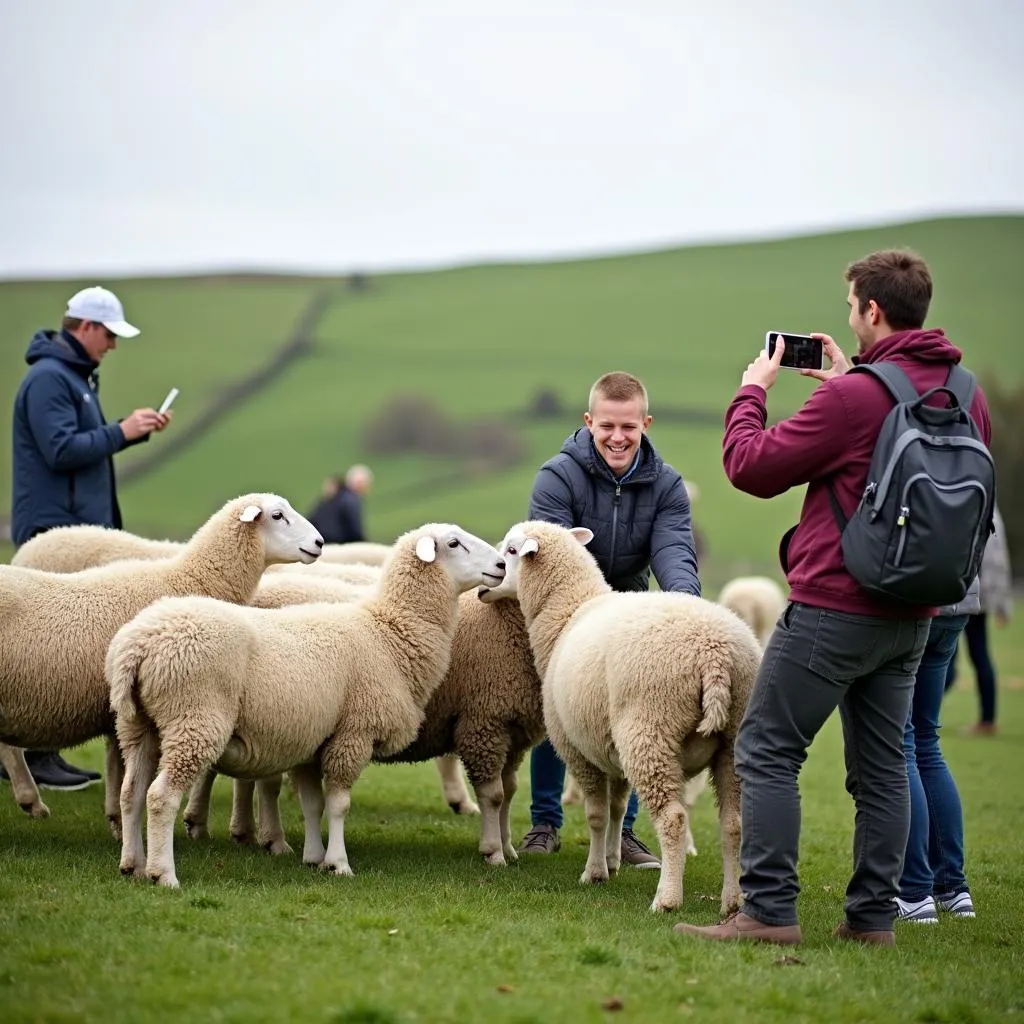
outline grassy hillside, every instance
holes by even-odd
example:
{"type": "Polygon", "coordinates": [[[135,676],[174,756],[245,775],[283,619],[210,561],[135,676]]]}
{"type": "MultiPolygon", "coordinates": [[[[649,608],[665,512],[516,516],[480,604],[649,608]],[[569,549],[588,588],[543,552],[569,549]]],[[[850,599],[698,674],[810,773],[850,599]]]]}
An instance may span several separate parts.
{"type": "MultiPolygon", "coordinates": [[[[713,574],[754,566],[772,569],[776,537],[797,517],[801,493],[762,503],[733,492],[720,467],[720,428],[659,421],[659,408],[688,407],[720,415],[768,329],[825,330],[849,346],[843,273],[846,262],[880,246],[913,245],[930,261],[937,284],[930,321],[967,349],[971,367],[1019,380],[1015,302],[1024,251],[1024,217],[944,220],[768,243],[697,248],[578,262],[480,267],[382,276],[361,294],[308,279],[114,281],[130,317],[145,330],[138,342],[124,343],[104,367],[103,402],[109,417],[161,399],[171,385],[181,388],[175,430],[195,416],[231,382],[263,364],[288,335],[306,301],[325,284],[338,290],[316,333],[316,350],[210,430],[198,445],[121,492],[128,527],[143,533],[185,536],[223,500],[248,489],[278,489],[302,509],[312,502],[324,474],[367,456],[363,443],[364,426],[390,396],[428,393],[458,422],[497,416],[519,430],[530,444],[529,461],[499,478],[466,479],[463,485],[417,497],[416,485],[454,468],[442,460],[372,459],[379,481],[367,509],[369,529],[381,541],[427,519],[454,520],[495,540],[510,522],[523,517],[534,470],[579,422],[590,383],[603,371],[625,368],[646,380],[655,417],[651,436],[668,460],[702,488],[696,513],[709,538],[713,574]],[[534,421],[524,409],[540,387],[554,388],[573,411],[562,420],[534,421]]],[[[8,407],[22,369],[21,356],[32,330],[56,321],[63,301],[80,283],[0,284],[3,321],[1,402],[8,407]]],[[[809,391],[810,381],[788,375],[770,396],[772,416],[793,410],[809,391]]],[[[0,508],[9,507],[9,438],[0,445],[0,508]]],[[[167,440],[158,438],[117,460],[125,468],[167,440]]]]}

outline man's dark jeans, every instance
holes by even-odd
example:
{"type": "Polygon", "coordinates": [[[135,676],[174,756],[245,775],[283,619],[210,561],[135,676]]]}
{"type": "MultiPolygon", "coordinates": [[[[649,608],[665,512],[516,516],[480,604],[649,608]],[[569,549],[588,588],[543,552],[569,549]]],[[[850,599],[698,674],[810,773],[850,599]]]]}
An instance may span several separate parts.
{"type": "Polygon", "coordinates": [[[801,818],[797,778],[814,737],[837,706],[842,719],[847,773],[846,788],[855,801],[854,870],[847,889],[846,916],[852,928],[867,930],[891,930],[909,828],[909,791],[903,740],[918,665],[929,633],[930,620],[895,620],[837,612],[789,602],[767,646],[737,740],[735,760],[742,787],[741,887],[746,914],[768,925],[797,924],[797,863],[801,818]]]}

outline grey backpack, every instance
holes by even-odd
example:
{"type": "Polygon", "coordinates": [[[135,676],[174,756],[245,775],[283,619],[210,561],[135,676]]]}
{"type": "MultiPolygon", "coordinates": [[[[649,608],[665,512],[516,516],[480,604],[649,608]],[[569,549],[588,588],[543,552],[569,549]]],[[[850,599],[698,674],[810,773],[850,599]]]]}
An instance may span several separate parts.
{"type": "Polygon", "coordinates": [[[830,500],[841,532],[843,559],[847,571],[866,589],[878,595],[917,605],[936,606],[961,601],[979,570],[985,546],[994,527],[995,471],[993,460],[969,411],[977,383],[972,373],[954,363],[944,385],[919,394],[905,373],[894,363],[857,364],[848,372],[869,372],[883,382],[897,402],[884,421],[872,456],[865,490],[853,515],[847,521],[830,484],[830,500]],[[927,398],[942,391],[951,399],[947,407],[928,406],[927,398]]]}

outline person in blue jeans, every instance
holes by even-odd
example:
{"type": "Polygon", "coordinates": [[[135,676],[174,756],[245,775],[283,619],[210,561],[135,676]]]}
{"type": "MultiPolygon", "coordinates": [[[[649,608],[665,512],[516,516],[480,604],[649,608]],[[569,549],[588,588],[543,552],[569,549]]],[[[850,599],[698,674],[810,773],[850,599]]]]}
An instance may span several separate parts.
{"type": "Polygon", "coordinates": [[[960,605],[944,607],[931,623],[924,653],[915,678],[911,709],[905,728],[904,745],[910,794],[910,829],[896,904],[898,920],[924,924],[937,923],[939,909],[960,917],[976,916],[965,875],[964,830],[962,807],[956,783],[944,758],[939,744],[940,714],[948,669],[969,616],[979,608],[979,585],[977,579],[960,605]]]}
{"type": "MultiPolygon", "coordinates": [[[[652,570],[661,590],[701,595],[688,492],[679,473],[662,459],[646,435],[651,422],[646,389],[638,379],[621,371],[603,375],[592,387],[583,426],[565,440],[560,452],[539,469],[529,501],[528,519],[555,522],[567,528],[584,526],[595,533],[588,547],[613,591],[646,591],[652,570]]],[[[556,853],[560,847],[559,831],[563,821],[561,800],[566,768],[547,739],[531,752],[531,828],[518,848],[523,853],[556,853]]],[[[639,868],[660,868],[658,860],[632,830],[639,808],[635,791],[630,794],[623,826],[621,845],[622,863],[639,868]]]]}

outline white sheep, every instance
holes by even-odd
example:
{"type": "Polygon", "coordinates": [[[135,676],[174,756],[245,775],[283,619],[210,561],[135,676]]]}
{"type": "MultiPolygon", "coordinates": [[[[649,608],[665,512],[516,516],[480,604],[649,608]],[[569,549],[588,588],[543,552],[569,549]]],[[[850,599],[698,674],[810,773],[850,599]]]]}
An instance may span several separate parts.
{"type": "Polygon", "coordinates": [[[630,787],[634,786],[650,814],[661,844],[662,868],[651,910],[677,909],[682,903],[686,809],[681,799],[684,780],[709,767],[719,807],[723,868],[722,911],[728,914],[739,907],[740,786],[732,763],[735,736],[755,679],[762,651],[752,632],[737,616],[711,601],[675,592],[614,593],[585,546],[594,535],[583,527],[571,530],[549,523],[527,522],[511,527],[500,548],[506,559],[508,585],[517,591],[543,687],[544,718],[551,743],[584,790],[591,848],[581,882],[602,882],[620,867],[620,834],[630,787]]]}
{"type": "Polygon", "coordinates": [[[184,546],[181,542],[145,538],[124,530],[91,525],[73,525],[53,528],[33,537],[18,549],[11,560],[11,565],[62,573],[71,573],[125,559],[161,559],[178,555],[184,546]]]}
{"type": "Polygon", "coordinates": [[[202,526],[175,557],[156,560],[124,560],[75,573],[63,574],[0,565],[0,741],[13,745],[3,756],[19,804],[34,817],[48,815],[19,748],[61,749],[75,746],[99,736],[107,736],[106,813],[116,836],[119,828],[120,757],[113,739],[113,719],[103,667],[109,641],[121,626],[157,598],[168,595],[202,594],[244,604],[252,597],[268,564],[288,560],[315,561],[322,543],[321,534],[280,495],[250,494],[229,501],[202,526]]]}
{"type": "Polygon", "coordinates": [[[751,628],[763,648],[767,645],[776,624],[785,609],[786,597],[782,589],[776,581],[767,576],[745,576],[734,578],[725,584],[719,594],[718,603],[734,612],[751,628]]]}
{"type": "Polygon", "coordinates": [[[497,586],[504,576],[504,564],[494,547],[452,524],[429,524],[400,537],[373,593],[351,604],[316,603],[271,610],[236,606],[201,597],[157,601],[120,630],[109,646],[106,668],[118,737],[126,758],[121,804],[123,822],[122,873],[143,873],[162,885],[177,886],[173,852],[173,825],[183,793],[211,766],[227,776],[255,779],[290,773],[299,793],[306,825],[303,861],[342,875],[352,874],[343,835],[353,784],[374,755],[386,756],[406,748],[418,732],[427,702],[447,671],[458,614],[458,594],[474,586],[497,586]],[[320,825],[325,805],[321,777],[325,785],[330,838],[325,852],[320,825]],[[143,802],[147,810],[148,857],[144,847],[141,820],[143,802]]]}
{"type": "Polygon", "coordinates": [[[340,564],[361,564],[375,566],[383,566],[393,550],[393,546],[374,542],[363,541],[325,544],[323,556],[325,562],[340,564]]]}
{"type": "MultiPolygon", "coordinates": [[[[517,771],[527,750],[543,738],[544,728],[539,679],[536,674],[523,616],[514,597],[499,587],[489,591],[489,603],[483,603],[475,592],[464,593],[459,600],[459,613],[448,670],[427,704],[418,734],[409,746],[390,757],[374,757],[374,761],[391,763],[435,760],[447,795],[454,797],[466,793],[460,765],[464,764],[483,810],[479,851],[490,865],[503,865],[518,858],[512,841],[509,818],[511,802],[517,787],[517,771]]],[[[292,573],[282,586],[283,575],[262,581],[252,604],[261,607],[281,607],[311,601],[350,602],[361,594],[358,588],[292,573]]],[[[231,830],[255,829],[252,813],[252,784],[239,781],[236,785],[231,830]]],[[[265,807],[261,792],[259,842],[269,846],[285,844],[279,817],[265,807]]],[[[198,821],[205,823],[207,810],[194,790],[184,817],[191,830],[198,821]]]]}

